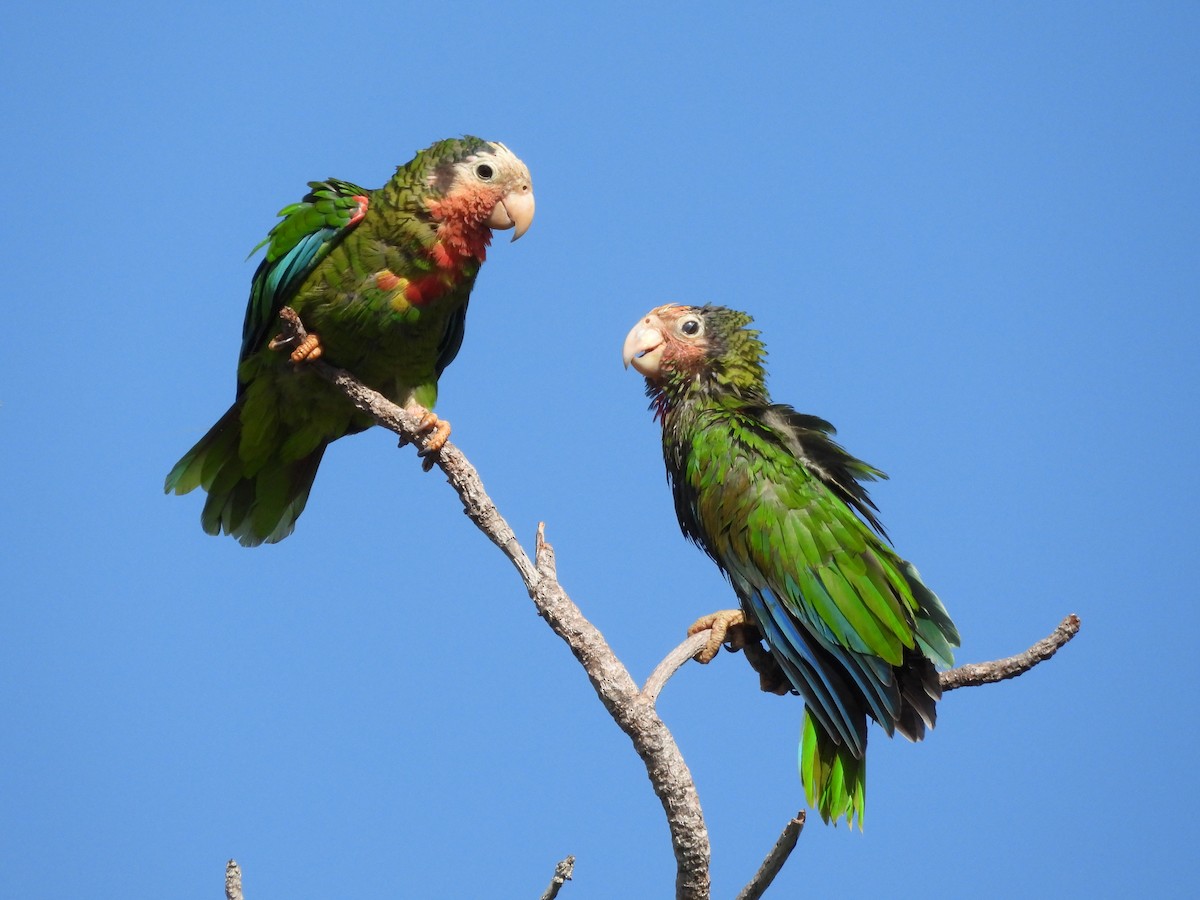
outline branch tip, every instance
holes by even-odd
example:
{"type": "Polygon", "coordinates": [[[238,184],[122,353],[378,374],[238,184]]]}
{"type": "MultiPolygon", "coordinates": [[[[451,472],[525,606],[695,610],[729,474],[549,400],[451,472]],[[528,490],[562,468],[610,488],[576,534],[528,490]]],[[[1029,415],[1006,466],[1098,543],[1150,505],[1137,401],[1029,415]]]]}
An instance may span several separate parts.
{"type": "Polygon", "coordinates": [[[736,900],[758,900],[771,884],[797,844],[801,832],[806,821],[806,813],[802,810],[785,825],[779,838],[752,879],[738,895],[736,900]]]}
{"type": "Polygon", "coordinates": [[[556,864],[555,871],[550,883],[540,900],[555,900],[563,884],[572,879],[575,860],[575,855],[569,855],[556,864]]]}
{"type": "Polygon", "coordinates": [[[535,564],[539,573],[544,577],[552,580],[556,580],[556,562],[554,548],[545,538],[545,521],[538,523],[535,542],[535,564]]]}
{"type": "Polygon", "coordinates": [[[225,893],[227,900],[243,900],[242,883],[242,874],[240,868],[234,859],[230,859],[227,863],[225,881],[225,893]]]}
{"type": "Polygon", "coordinates": [[[983,685],[1017,677],[1054,656],[1057,651],[1077,635],[1081,626],[1081,619],[1073,613],[1065,617],[1052,633],[1023,652],[1007,658],[982,663],[966,664],[941,673],[939,679],[943,693],[957,688],[983,685]]]}

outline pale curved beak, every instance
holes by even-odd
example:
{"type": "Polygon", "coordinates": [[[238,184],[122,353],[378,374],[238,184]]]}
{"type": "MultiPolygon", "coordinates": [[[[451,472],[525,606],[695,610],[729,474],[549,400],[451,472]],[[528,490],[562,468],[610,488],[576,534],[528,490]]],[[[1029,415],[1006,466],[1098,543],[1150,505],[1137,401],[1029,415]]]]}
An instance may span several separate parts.
{"type": "Polygon", "coordinates": [[[531,184],[526,180],[500,199],[493,209],[487,223],[489,227],[499,230],[515,229],[511,241],[517,240],[528,230],[534,217],[535,202],[531,184]]]}
{"type": "Polygon", "coordinates": [[[645,376],[650,377],[658,372],[661,356],[665,341],[656,318],[647,316],[630,331],[624,342],[622,356],[625,368],[632,365],[634,369],[645,376]]]}

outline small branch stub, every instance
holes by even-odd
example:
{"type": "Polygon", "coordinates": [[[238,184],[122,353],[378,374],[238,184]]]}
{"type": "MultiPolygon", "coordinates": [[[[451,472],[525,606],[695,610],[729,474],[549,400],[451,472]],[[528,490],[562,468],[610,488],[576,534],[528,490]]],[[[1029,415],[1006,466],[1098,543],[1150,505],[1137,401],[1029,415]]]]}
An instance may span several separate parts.
{"type": "Polygon", "coordinates": [[[758,871],[748,884],[737,896],[737,900],[758,900],[771,884],[795,847],[806,820],[806,813],[801,811],[787,823],[775,845],[764,860],[758,871]]]}
{"type": "Polygon", "coordinates": [[[227,863],[225,881],[225,890],[226,900],[243,900],[242,883],[242,874],[240,868],[234,859],[230,859],[227,863]]]}
{"type": "Polygon", "coordinates": [[[572,879],[575,860],[574,855],[569,855],[557,863],[551,882],[542,896],[540,900],[554,900],[565,882],[572,879]]]}

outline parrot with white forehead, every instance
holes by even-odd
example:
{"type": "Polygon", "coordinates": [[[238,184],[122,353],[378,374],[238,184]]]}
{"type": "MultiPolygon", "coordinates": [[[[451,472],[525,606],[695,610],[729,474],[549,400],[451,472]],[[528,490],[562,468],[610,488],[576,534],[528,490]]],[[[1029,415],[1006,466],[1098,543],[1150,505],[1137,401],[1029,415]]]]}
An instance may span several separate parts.
{"type": "Polygon", "coordinates": [[[433,414],[439,376],[459,351],[463,338],[468,301],[494,230],[512,229],[514,241],[529,229],[535,209],[530,173],[524,163],[504,145],[467,136],[438,142],[418,153],[382,187],[371,191],[338,179],[310,183],[310,192],[299,202],[285,207],[264,242],[265,256],[253,277],[244,321],[234,404],[168,474],[164,490],[182,495],[200,486],[208,493],[200,521],[207,534],[227,533],[246,546],[277,542],[291,533],[306,503],[323,453],[332,440],[370,428],[374,420],[356,409],[341,391],[298,363],[321,356],[420,418],[426,437],[423,454],[437,453],[449,435],[450,425],[433,414]],[[309,336],[289,353],[277,350],[282,307],[296,310],[309,336]]]}
{"type": "Polygon", "coordinates": [[[623,346],[623,361],[645,376],[650,405],[661,424],[664,459],[681,530],[715,561],[731,582],[740,607],[704,616],[689,631],[713,630],[698,659],[710,662],[727,636],[738,636],[733,644],[767,642],[769,667],[759,667],[764,690],[798,693],[805,701],[799,769],[809,803],[828,821],[862,825],[865,803],[865,758],[868,718],[917,742],[935,722],[940,689],[936,665],[951,667],[960,636],[941,601],[922,581],[915,568],[892,550],[863,482],[887,477],[834,442],[835,430],[827,421],[772,402],[765,386],[764,347],[747,314],[718,306],[664,305],[649,312],[631,330],[623,346]]]}

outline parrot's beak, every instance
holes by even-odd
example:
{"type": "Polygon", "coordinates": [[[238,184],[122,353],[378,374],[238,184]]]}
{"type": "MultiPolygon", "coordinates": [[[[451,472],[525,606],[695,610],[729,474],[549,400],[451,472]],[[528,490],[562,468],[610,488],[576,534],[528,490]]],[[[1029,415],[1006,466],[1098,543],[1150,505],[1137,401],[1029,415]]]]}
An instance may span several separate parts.
{"type": "Polygon", "coordinates": [[[530,182],[524,181],[498,201],[486,223],[489,227],[499,230],[515,229],[511,241],[517,240],[528,230],[534,217],[535,205],[534,196],[530,182]]]}
{"type": "Polygon", "coordinates": [[[633,366],[635,370],[647,377],[657,375],[665,342],[661,328],[661,324],[656,316],[648,315],[631,330],[625,339],[622,356],[625,367],[633,366]]]}

